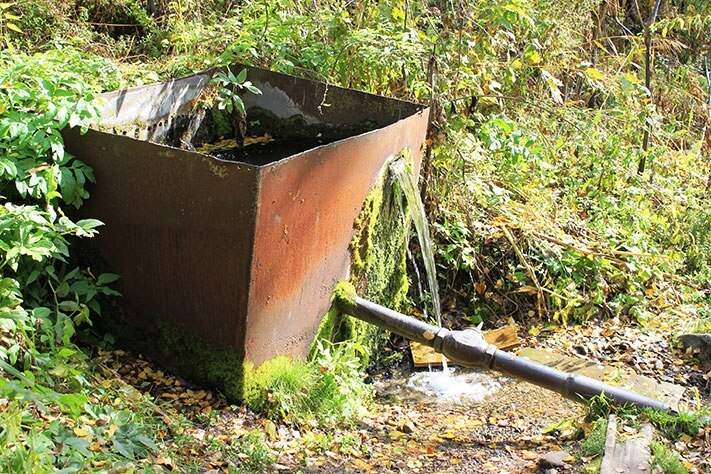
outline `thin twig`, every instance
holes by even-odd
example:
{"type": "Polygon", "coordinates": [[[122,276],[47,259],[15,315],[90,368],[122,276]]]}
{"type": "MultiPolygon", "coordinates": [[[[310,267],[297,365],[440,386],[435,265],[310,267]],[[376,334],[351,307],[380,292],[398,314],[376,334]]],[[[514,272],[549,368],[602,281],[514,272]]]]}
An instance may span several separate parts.
{"type": "Polygon", "coordinates": [[[615,250],[611,249],[606,251],[597,251],[585,248],[578,247],[571,243],[563,241],[554,237],[546,235],[532,230],[531,234],[536,237],[558,245],[567,247],[580,253],[587,255],[605,257],[612,255],[619,257],[651,257],[668,259],[669,257],[663,255],[641,252],[635,252],[615,250]]]}
{"type": "MultiPolygon", "coordinates": [[[[643,30],[645,46],[645,86],[650,94],[650,99],[654,104],[654,98],[652,90],[652,77],[653,69],[652,64],[653,58],[652,30],[652,26],[655,22],[661,5],[661,0],[656,0],[655,6],[647,20],[643,22],[643,30]]],[[[649,148],[650,140],[650,134],[649,125],[645,124],[643,135],[643,141],[642,148],[645,153],[643,153],[638,164],[638,168],[637,172],[641,175],[645,169],[647,155],[646,154],[649,148]]],[[[637,0],[635,0],[635,6],[640,20],[642,20],[641,14],[637,0]]]]}
{"type": "Polygon", "coordinates": [[[95,26],[121,27],[140,27],[145,26],[140,24],[122,23],[115,23],[93,22],[74,22],[77,23],[81,23],[90,25],[95,26]]]}
{"type": "Polygon", "coordinates": [[[526,259],[524,255],[518,246],[513,236],[506,226],[502,225],[500,228],[511,245],[519,260],[526,270],[530,278],[536,287],[537,295],[537,306],[538,314],[541,318],[545,315],[546,311],[545,299],[542,288],[535,272],[526,259]]]}
{"type": "Polygon", "coordinates": [[[618,16],[613,16],[613,17],[615,21],[622,29],[624,33],[628,36],[636,36],[633,32],[622,23],[617,17],[618,16]]]}

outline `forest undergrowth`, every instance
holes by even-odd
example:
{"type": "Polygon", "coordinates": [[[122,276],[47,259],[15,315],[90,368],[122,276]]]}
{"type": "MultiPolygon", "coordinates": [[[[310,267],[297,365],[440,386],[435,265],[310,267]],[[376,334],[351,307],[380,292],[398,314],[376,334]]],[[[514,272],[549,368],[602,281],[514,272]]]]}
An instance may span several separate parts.
{"type": "MultiPolygon", "coordinates": [[[[111,337],[90,330],[105,298],[118,297],[111,286],[120,276],[76,265],[72,242],[101,233],[100,221],[72,219],[89,194],[93,171],[65,151],[60,131],[66,127],[87,127],[98,118],[97,94],[238,62],[430,105],[431,122],[419,180],[434,232],[445,325],[456,328],[481,323],[490,328],[513,319],[535,336],[552,326],[594,325],[596,320],[615,318],[650,331],[661,327],[675,345],[677,334],[711,329],[711,4],[703,0],[586,0],[572,4],[545,0],[445,1],[385,1],[71,0],[28,0],[0,3],[0,371],[0,470],[13,472],[153,465],[168,444],[175,457],[195,458],[182,427],[212,415],[167,417],[155,399],[119,381],[99,355],[112,345],[111,337]]],[[[325,423],[312,413],[289,415],[290,395],[305,391],[304,379],[325,387],[324,374],[358,374],[352,345],[300,366],[300,381],[288,373],[274,383],[284,389],[284,398],[255,399],[253,406],[294,424],[325,423]]],[[[218,448],[246,470],[261,470],[273,461],[259,433],[251,433],[236,447],[218,448]]],[[[345,423],[338,410],[357,415],[362,407],[346,404],[344,394],[331,386],[328,423],[345,423]]],[[[430,304],[429,297],[410,292],[412,308],[430,304]]],[[[368,400],[369,388],[357,383],[351,388],[368,400]]],[[[654,455],[667,460],[664,445],[658,445],[654,455]]]]}

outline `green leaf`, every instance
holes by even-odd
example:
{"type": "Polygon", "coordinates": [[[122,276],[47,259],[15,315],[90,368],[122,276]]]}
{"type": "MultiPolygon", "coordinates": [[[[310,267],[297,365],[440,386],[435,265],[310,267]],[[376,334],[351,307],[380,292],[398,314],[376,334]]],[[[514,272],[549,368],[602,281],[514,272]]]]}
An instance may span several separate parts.
{"type": "Polygon", "coordinates": [[[246,80],[247,76],[247,69],[245,68],[246,69],[242,69],[238,75],[237,74],[236,81],[237,83],[241,84],[246,80]]]}
{"type": "Polygon", "coordinates": [[[84,231],[88,232],[96,228],[105,225],[100,220],[94,219],[82,219],[75,224],[84,230],[84,231]]]}
{"type": "Polygon", "coordinates": [[[243,86],[250,92],[256,95],[261,95],[262,93],[262,91],[258,88],[253,85],[249,82],[246,82],[243,86]]]}
{"type": "Polygon", "coordinates": [[[603,80],[605,76],[602,72],[597,69],[593,67],[589,67],[584,70],[584,74],[590,79],[593,80],[603,80]]]}
{"type": "Polygon", "coordinates": [[[112,441],[112,446],[114,450],[123,456],[127,458],[132,459],[134,456],[133,446],[127,440],[123,440],[118,437],[114,437],[112,441]]]}
{"type": "Polygon", "coordinates": [[[13,23],[9,22],[5,23],[5,25],[8,29],[16,32],[21,34],[24,33],[18,26],[13,23]]]}
{"type": "Polygon", "coordinates": [[[541,75],[544,80],[548,86],[550,93],[551,97],[555,103],[559,104],[563,104],[563,97],[559,87],[562,86],[562,82],[546,70],[542,70],[541,75]]]}
{"type": "Polygon", "coordinates": [[[111,273],[102,273],[97,279],[97,284],[103,286],[111,283],[118,280],[120,277],[120,275],[111,273]]]}
{"type": "Polygon", "coordinates": [[[60,357],[65,359],[70,357],[77,353],[77,351],[76,350],[64,347],[59,350],[57,354],[60,357]]]}
{"type": "Polygon", "coordinates": [[[79,311],[80,308],[77,302],[73,301],[63,301],[59,303],[58,307],[63,311],[68,312],[72,312],[79,311]]]}
{"type": "Polygon", "coordinates": [[[237,109],[242,115],[246,115],[246,112],[244,104],[242,100],[239,96],[234,96],[233,101],[234,105],[237,109]]]}

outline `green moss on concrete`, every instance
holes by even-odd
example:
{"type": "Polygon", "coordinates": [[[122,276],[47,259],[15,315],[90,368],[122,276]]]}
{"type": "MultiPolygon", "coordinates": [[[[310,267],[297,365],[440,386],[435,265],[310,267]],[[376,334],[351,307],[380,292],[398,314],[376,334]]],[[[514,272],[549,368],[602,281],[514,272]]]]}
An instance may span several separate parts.
{"type": "MultiPolygon", "coordinates": [[[[357,235],[354,240],[358,245],[352,245],[353,262],[351,280],[358,294],[369,300],[396,310],[400,309],[405,299],[409,286],[406,268],[406,249],[410,226],[406,203],[399,183],[391,178],[389,173],[385,173],[378,186],[371,193],[356,224],[357,235]]],[[[408,159],[402,156],[398,159],[408,159]]]]}
{"type": "Polygon", "coordinates": [[[244,377],[246,372],[244,361],[244,356],[240,351],[229,348],[217,347],[213,344],[209,344],[181,328],[165,323],[157,324],[158,331],[151,343],[160,351],[158,355],[161,360],[165,360],[168,367],[175,367],[176,372],[189,379],[220,390],[231,402],[243,400],[244,377]]]}
{"type": "Polygon", "coordinates": [[[341,328],[345,325],[346,317],[340,310],[339,306],[332,300],[332,304],[328,312],[322,318],[312,344],[309,351],[309,360],[315,359],[318,355],[318,346],[317,341],[322,341],[335,342],[339,340],[346,340],[341,338],[341,328]]]}
{"type": "Polygon", "coordinates": [[[379,183],[369,194],[366,198],[361,211],[354,224],[356,232],[351,242],[351,267],[354,273],[361,273],[373,264],[375,244],[373,240],[383,200],[383,184],[379,183]]]}
{"type": "Polygon", "coordinates": [[[321,321],[309,353],[309,360],[313,360],[318,354],[318,346],[315,341],[339,342],[352,339],[353,337],[351,318],[342,312],[342,307],[355,304],[356,291],[354,286],[348,281],[340,281],[337,284],[333,294],[331,307],[321,321]]]}

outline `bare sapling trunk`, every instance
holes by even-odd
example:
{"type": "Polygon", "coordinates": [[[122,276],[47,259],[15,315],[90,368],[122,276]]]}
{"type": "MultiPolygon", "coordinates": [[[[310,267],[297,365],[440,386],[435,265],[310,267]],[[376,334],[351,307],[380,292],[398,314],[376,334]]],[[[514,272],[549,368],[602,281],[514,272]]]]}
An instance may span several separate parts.
{"type": "MultiPolygon", "coordinates": [[[[662,0],[656,0],[654,7],[646,21],[643,21],[643,29],[645,49],[645,86],[649,92],[650,97],[650,101],[654,101],[652,89],[653,59],[653,48],[652,27],[656,20],[658,15],[662,0]]],[[[643,153],[638,164],[638,174],[644,173],[646,165],[646,159],[650,141],[650,132],[648,124],[644,123],[644,128],[642,144],[643,153]]],[[[635,5],[639,18],[642,19],[642,17],[637,0],[635,0],[635,5]]]]}
{"type": "Polygon", "coordinates": [[[233,118],[232,123],[237,144],[240,149],[244,148],[244,143],[247,131],[247,126],[246,115],[241,113],[237,113],[233,118]]]}
{"type": "MultiPolygon", "coordinates": [[[[711,56],[711,49],[709,51],[704,59],[704,65],[708,94],[706,116],[706,124],[704,129],[702,147],[701,149],[703,154],[707,160],[711,165],[711,67],[709,64],[709,59],[711,56]]],[[[707,177],[706,190],[706,194],[711,194],[711,171],[707,177]]]]}

